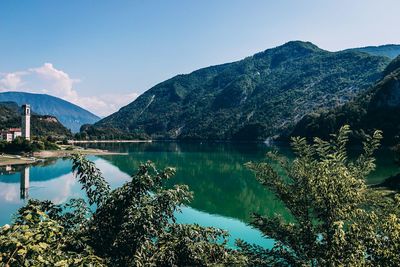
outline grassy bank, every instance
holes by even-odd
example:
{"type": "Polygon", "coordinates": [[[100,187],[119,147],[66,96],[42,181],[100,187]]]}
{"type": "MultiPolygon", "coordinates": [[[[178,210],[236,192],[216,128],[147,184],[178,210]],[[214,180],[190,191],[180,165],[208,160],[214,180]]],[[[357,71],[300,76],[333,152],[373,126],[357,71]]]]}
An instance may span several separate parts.
{"type": "Polygon", "coordinates": [[[22,154],[18,155],[6,154],[0,154],[0,166],[32,164],[45,159],[52,158],[59,158],[68,157],[75,154],[90,155],[122,155],[127,153],[121,153],[111,152],[107,150],[97,149],[89,149],[91,148],[86,149],[74,146],[68,145],[59,145],[59,149],[55,150],[42,150],[29,153],[32,156],[25,156],[22,154]]]}

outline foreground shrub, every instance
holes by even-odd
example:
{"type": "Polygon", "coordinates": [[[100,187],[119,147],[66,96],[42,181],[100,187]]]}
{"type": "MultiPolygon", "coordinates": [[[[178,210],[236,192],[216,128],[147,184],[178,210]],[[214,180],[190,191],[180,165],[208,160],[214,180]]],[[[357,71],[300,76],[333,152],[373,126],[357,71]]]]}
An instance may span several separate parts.
{"type": "Polygon", "coordinates": [[[275,240],[273,248],[267,249],[241,241],[237,241],[238,251],[226,247],[228,233],[219,229],[176,223],[175,214],[193,198],[186,185],[177,185],[169,189],[164,188],[164,182],[176,173],[171,167],[160,171],[150,162],[141,165],[132,179],[120,187],[112,190],[94,163],[79,155],[73,155],[73,169],[87,196],[87,202],[82,199],[72,199],[65,204],[57,205],[49,201],[30,200],[28,204],[19,210],[11,226],[6,225],[0,229],[0,264],[6,266],[205,266],[209,265],[298,266],[398,266],[400,261],[400,195],[393,192],[370,189],[365,182],[365,177],[375,168],[374,151],[378,148],[382,136],[378,130],[372,137],[366,136],[363,153],[353,160],[348,157],[346,147],[350,130],[346,125],[329,142],[316,138],[312,145],[302,138],[294,138],[292,143],[296,158],[290,161],[274,153],[270,153],[268,161],[259,163],[247,163],[248,167],[255,173],[257,179],[285,205],[290,216],[286,219],[281,215],[270,217],[254,214],[252,225],[257,228],[266,236],[275,240]]]}
{"type": "Polygon", "coordinates": [[[245,257],[233,250],[226,248],[228,234],[222,230],[194,225],[177,224],[174,215],[181,207],[189,202],[192,196],[186,185],[176,185],[171,189],[164,189],[163,183],[176,173],[173,167],[158,171],[152,163],[148,162],[140,166],[138,171],[131,180],[113,191],[94,164],[81,156],[75,155],[73,159],[73,168],[87,196],[90,207],[82,199],[74,199],[63,205],[55,205],[49,201],[31,200],[28,205],[20,210],[12,226],[2,228],[0,242],[1,262],[13,266],[66,266],[71,265],[86,266],[90,263],[94,266],[201,266],[213,264],[245,264],[245,257]]]}
{"type": "Polygon", "coordinates": [[[269,190],[275,193],[278,199],[284,203],[291,217],[285,220],[280,214],[270,218],[254,213],[252,225],[260,230],[268,237],[276,240],[273,249],[266,249],[239,241],[238,244],[254,265],[265,266],[398,266],[400,262],[400,195],[388,197],[387,192],[368,189],[364,179],[375,167],[373,153],[378,147],[382,136],[377,130],[372,137],[366,136],[363,153],[355,160],[349,160],[346,150],[350,129],[346,125],[329,141],[324,141],[316,137],[313,144],[308,144],[304,138],[293,138],[292,146],[297,158],[292,162],[274,153],[269,154],[269,161],[260,163],[247,163],[248,167],[255,173],[257,179],[269,190]]]}

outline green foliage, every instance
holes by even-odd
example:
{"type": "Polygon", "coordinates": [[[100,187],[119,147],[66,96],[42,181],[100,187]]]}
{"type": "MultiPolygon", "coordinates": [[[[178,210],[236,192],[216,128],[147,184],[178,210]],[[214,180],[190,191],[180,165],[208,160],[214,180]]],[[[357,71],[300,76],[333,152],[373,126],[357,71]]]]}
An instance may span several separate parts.
{"type": "Polygon", "coordinates": [[[400,116],[398,116],[400,109],[400,56],[391,62],[385,70],[385,77],[379,81],[367,91],[357,96],[358,97],[342,106],[331,110],[325,110],[305,116],[302,120],[300,120],[290,135],[295,136],[315,137],[328,138],[330,134],[337,132],[341,125],[349,124],[354,131],[352,139],[358,140],[362,139],[363,131],[371,132],[376,129],[381,129],[385,134],[384,142],[391,145],[398,143],[400,136],[400,116]]]}
{"type": "Polygon", "coordinates": [[[321,108],[330,109],[348,101],[380,78],[382,70],[389,62],[388,58],[375,56],[353,51],[343,51],[334,53],[322,50],[310,43],[302,42],[290,42],[281,46],[259,53],[236,62],[204,68],[185,75],[179,75],[157,85],[147,91],[130,104],[110,116],[101,120],[93,126],[96,130],[88,129],[84,131],[103,132],[118,130],[122,132],[134,134],[145,134],[154,139],[199,139],[222,140],[234,139],[247,140],[263,140],[289,130],[305,115],[321,108]]]}
{"type": "Polygon", "coordinates": [[[34,148],[32,146],[30,141],[23,138],[17,137],[16,139],[11,142],[1,141],[0,142],[0,152],[9,153],[13,154],[14,153],[28,152],[32,152],[34,148]]]}
{"type": "Polygon", "coordinates": [[[101,173],[92,162],[79,155],[73,155],[73,168],[79,181],[87,194],[90,206],[82,199],[73,199],[62,205],[56,205],[49,201],[30,200],[27,206],[20,209],[13,224],[2,228],[0,242],[0,262],[14,266],[157,266],[202,266],[220,264],[246,264],[246,258],[240,253],[226,247],[228,234],[224,231],[210,227],[202,227],[198,225],[185,225],[177,224],[174,214],[192,198],[187,186],[177,185],[170,189],[166,189],[162,186],[176,171],[172,168],[167,168],[161,171],[157,170],[152,162],[148,162],[141,165],[131,180],[119,188],[111,190],[101,173]]]}
{"type": "Polygon", "coordinates": [[[75,134],[74,137],[77,140],[130,140],[134,139],[139,140],[143,140],[150,139],[148,135],[141,133],[129,133],[113,127],[94,127],[93,125],[89,125],[85,124],[80,128],[80,132],[75,134]]]}
{"type": "Polygon", "coordinates": [[[190,225],[172,224],[166,231],[162,232],[156,245],[152,251],[153,255],[148,255],[148,262],[153,262],[155,266],[200,266],[221,264],[222,265],[244,265],[248,260],[240,253],[234,250],[230,250],[226,248],[226,240],[228,233],[219,229],[208,227],[202,227],[198,225],[190,225]]]}
{"type": "Polygon", "coordinates": [[[88,198],[88,203],[82,199],[72,199],[65,204],[57,205],[49,201],[30,200],[27,205],[19,210],[11,226],[7,225],[0,229],[0,263],[5,266],[198,266],[221,265],[256,266],[397,266],[400,260],[400,195],[392,192],[371,189],[365,183],[365,178],[375,167],[374,151],[379,147],[382,134],[379,130],[371,136],[365,135],[362,154],[354,159],[348,157],[346,148],[351,132],[349,126],[343,126],[328,142],[316,137],[311,145],[305,138],[292,138],[292,146],[296,157],[292,162],[276,153],[270,153],[268,162],[248,163],[248,167],[255,173],[257,180],[280,199],[291,216],[285,219],[281,214],[272,217],[254,214],[252,225],[266,236],[275,240],[274,248],[267,249],[241,241],[237,242],[238,250],[226,248],[228,233],[219,229],[176,223],[175,214],[192,199],[192,195],[186,185],[175,185],[168,190],[163,186],[176,173],[174,168],[157,169],[153,163],[147,162],[141,165],[130,181],[118,188],[111,190],[109,185],[93,162],[80,155],[73,155],[73,169],[88,198]]]}
{"type": "Polygon", "coordinates": [[[89,205],[96,204],[99,206],[104,203],[110,192],[110,187],[109,185],[102,176],[101,171],[96,167],[94,163],[88,160],[81,155],[73,155],[73,162],[72,169],[76,174],[79,181],[82,185],[82,189],[85,190],[89,200],[89,205]]]}
{"type": "Polygon", "coordinates": [[[31,115],[31,135],[39,137],[50,137],[54,139],[61,140],[67,138],[71,138],[72,134],[71,131],[61,124],[56,117],[52,116],[44,115],[31,115]]]}
{"type": "Polygon", "coordinates": [[[0,144],[0,152],[8,153],[13,154],[26,153],[39,151],[44,150],[57,150],[60,148],[55,143],[51,142],[46,139],[38,138],[36,138],[32,140],[27,140],[21,137],[17,137],[11,142],[1,141],[0,144]]]}
{"type": "Polygon", "coordinates": [[[384,74],[385,76],[388,75],[393,72],[400,68],[400,55],[396,56],[398,57],[395,57],[385,69],[384,74]]]}
{"type": "Polygon", "coordinates": [[[364,179],[375,167],[373,152],[378,148],[382,135],[377,130],[372,137],[367,136],[364,142],[364,152],[355,160],[349,160],[346,149],[350,132],[349,126],[343,126],[337,135],[333,135],[331,141],[325,141],[315,137],[314,144],[309,144],[305,138],[292,138],[292,146],[297,158],[292,162],[275,154],[269,154],[270,161],[259,163],[247,163],[248,167],[253,170],[258,180],[282,201],[292,216],[292,221],[285,221],[281,216],[267,217],[254,213],[253,226],[259,229],[267,236],[276,240],[273,249],[267,250],[241,242],[237,243],[256,265],[275,266],[394,266],[400,262],[400,223],[399,194],[392,198],[384,197],[382,192],[369,189],[366,185],[364,179]],[[279,163],[278,169],[274,163],[279,163]]]}
{"type": "Polygon", "coordinates": [[[400,55],[400,45],[390,44],[386,44],[388,45],[375,46],[371,46],[358,48],[350,49],[351,50],[352,50],[369,53],[369,54],[374,55],[385,56],[390,58],[393,59],[400,55]]]}
{"type": "MultiPolygon", "coordinates": [[[[69,138],[72,136],[71,132],[60,123],[56,117],[45,115],[31,114],[31,135],[35,137],[41,138],[50,136],[56,138],[56,139],[69,138]]],[[[12,102],[0,102],[0,130],[10,128],[16,128],[21,127],[21,116],[20,107],[16,103],[12,102]]]]}
{"type": "Polygon", "coordinates": [[[60,225],[58,221],[51,219],[49,215],[42,211],[36,203],[30,201],[27,206],[21,209],[18,214],[13,225],[5,225],[0,230],[0,263],[4,266],[104,266],[104,260],[94,255],[92,249],[87,246],[83,246],[77,251],[70,249],[70,236],[66,235],[65,228],[60,225]]]}
{"type": "Polygon", "coordinates": [[[75,156],[74,165],[78,173],[86,173],[80,181],[92,186],[87,188],[89,200],[98,206],[88,226],[87,235],[88,242],[95,250],[97,255],[110,260],[114,266],[139,266],[151,263],[169,266],[179,266],[181,262],[185,265],[202,265],[212,263],[237,262],[242,259],[231,256],[223,244],[217,244],[217,240],[226,238],[226,233],[212,228],[204,228],[199,226],[181,225],[176,224],[174,213],[178,211],[181,206],[189,202],[191,198],[191,194],[186,186],[176,185],[171,189],[163,189],[163,183],[176,173],[174,168],[167,168],[159,172],[152,163],[148,162],[140,166],[138,172],[132,176],[132,180],[121,187],[109,192],[104,180],[94,185],[93,181],[86,181],[84,177],[98,177],[94,180],[102,180],[98,170],[81,157],[75,156]],[[101,190],[95,190],[92,198],[91,188],[97,188],[101,190]]]}

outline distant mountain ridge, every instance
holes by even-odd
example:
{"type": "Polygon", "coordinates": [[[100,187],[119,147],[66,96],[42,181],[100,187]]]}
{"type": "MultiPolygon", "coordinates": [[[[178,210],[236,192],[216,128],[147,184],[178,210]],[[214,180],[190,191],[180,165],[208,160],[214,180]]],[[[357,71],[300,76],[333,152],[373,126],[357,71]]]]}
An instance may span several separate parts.
{"type": "Polygon", "coordinates": [[[385,44],[387,45],[375,46],[371,46],[356,48],[348,49],[350,50],[364,52],[368,53],[372,55],[390,57],[388,58],[393,59],[400,55],[400,45],[396,44],[385,44]]]}
{"type": "Polygon", "coordinates": [[[45,94],[37,94],[22,92],[4,92],[0,94],[0,101],[2,102],[9,101],[14,102],[20,105],[27,103],[31,105],[32,111],[38,114],[43,115],[51,115],[57,117],[62,124],[73,132],[79,132],[80,128],[83,124],[92,124],[98,121],[100,118],[92,113],[76,105],[62,99],[52,96],[45,94]]]}
{"type": "Polygon", "coordinates": [[[376,56],[356,51],[329,52],[321,49],[309,42],[293,41],[281,46],[264,51],[236,62],[203,68],[186,75],[179,75],[158,84],[144,93],[131,103],[118,111],[94,124],[94,128],[105,129],[110,128],[131,133],[144,133],[152,138],[169,139],[247,140],[264,140],[290,130],[305,115],[317,109],[333,107],[345,103],[382,77],[382,72],[390,61],[387,57],[376,56]]]}

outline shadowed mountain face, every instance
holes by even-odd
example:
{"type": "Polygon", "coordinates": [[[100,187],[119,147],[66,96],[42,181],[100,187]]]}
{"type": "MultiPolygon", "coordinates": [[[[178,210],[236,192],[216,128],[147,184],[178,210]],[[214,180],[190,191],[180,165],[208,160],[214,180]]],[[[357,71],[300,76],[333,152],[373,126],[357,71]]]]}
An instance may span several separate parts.
{"type": "Polygon", "coordinates": [[[338,128],[345,124],[349,124],[355,132],[355,138],[359,135],[361,130],[365,130],[371,132],[375,129],[383,130],[384,138],[384,142],[391,144],[399,142],[400,128],[400,55],[390,63],[384,72],[385,76],[366,92],[358,96],[355,100],[348,103],[337,109],[319,113],[311,114],[305,117],[300,121],[291,134],[293,136],[318,136],[326,138],[332,133],[336,132],[338,128]]]}
{"type": "Polygon", "coordinates": [[[90,124],[94,123],[100,119],[99,117],[80,107],[71,103],[56,97],[44,94],[36,94],[20,92],[7,92],[3,93],[0,93],[0,102],[11,101],[16,103],[19,105],[25,104],[27,103],[31,105],[32,111],[40,115],[51,115],[57,117],[62,124],[73,132],[79,132],[80,127],[84,124],[90,124]]]}
{"type": "Polygon", "coordinates": [[[117,112],[97,122],[93,127],[118,129],[130,133],[143,133],[155,138],[227,140],[264,140],[269,137],[274,137],[284,132],[289,132],[303,116],[316,109],[333,107],[346,102],[381,78],[381,73],[389,62],[389,58],[353,51],[329,52],[321,49],[311,43],[295,41],[254,55],[236,62],[204,68],[185,75],[179,75],[155,86],[147,91],[130,104],[122,108],[117,112]]]}
{"type": "MultiPolygon", "coordinates": [[[[32,113],[31,118],[31,132],[33,136],[51,136],[60,138],[64,138],[71,137],[72,135],[69,129],[68,129],[61,124],[56,117],[48,115],[39,115],[35,113],[32,113]]],[[[0,130],[10,128],[17,128],[21,127],[21,108],[14,102],[0,102],[0,130]]]]}

